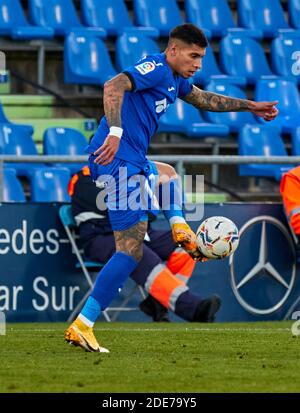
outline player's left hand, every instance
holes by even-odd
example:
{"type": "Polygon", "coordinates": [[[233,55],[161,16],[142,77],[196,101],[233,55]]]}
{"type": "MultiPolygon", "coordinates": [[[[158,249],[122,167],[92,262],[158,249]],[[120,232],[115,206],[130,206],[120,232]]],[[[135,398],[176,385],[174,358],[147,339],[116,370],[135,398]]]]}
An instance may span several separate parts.
{"type": "Polygon", "coordinates": [[[277,116],[279,112],[277,108],[275,107],[278,103],[278,101],[273,101],[269,102],[252,102],[251,112],[256,115],[263,118],[266,121],[270,121],[274,120],[277,116]]]}
{"type": "Polygon", "coordinates": [[[94,162],[98,164],[105,165],[103,166],[110,164],[113,160],[119,148],[120,143],[120,139],[116,136],[110,135],[108,135],[105,140],[101,147],[100,147],[93,153],[96,155],[100,155],[96,158],[95,158],[94,162]]]}

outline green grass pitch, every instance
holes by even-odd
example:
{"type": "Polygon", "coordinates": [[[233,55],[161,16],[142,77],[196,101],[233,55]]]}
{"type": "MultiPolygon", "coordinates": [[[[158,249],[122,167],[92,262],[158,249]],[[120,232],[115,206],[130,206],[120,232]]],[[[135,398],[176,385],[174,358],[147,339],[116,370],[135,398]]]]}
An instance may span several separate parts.
{"type": "Polygon", "coordinates": [[[294,337],[291,332],[291,322],[198,324],[192,323],[103,323],[96,323],[95,333],[102,345],[111,349],[109,354],[89,353],[65,343],[63,339],[63,333],[68,324],[52,323],[8,324],[6,335],[0,336],[0,393],[23,392],[148,392],[300,392],[300,336],[294,337]]]}

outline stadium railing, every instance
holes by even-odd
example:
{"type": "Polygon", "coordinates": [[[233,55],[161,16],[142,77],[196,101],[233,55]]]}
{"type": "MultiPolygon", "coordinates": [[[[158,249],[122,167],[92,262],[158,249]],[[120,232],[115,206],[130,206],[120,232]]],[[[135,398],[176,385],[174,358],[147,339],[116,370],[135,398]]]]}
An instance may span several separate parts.
{"type": "MultiPolygon", "coordinates": [[[[258,156],[222,155],[149,155],[147,159],[154,161],[166,162],[172,164],[175,168],[179,176],[184,177],[185,173],[185,164],[212,165],[213,167],[218,165],[263,164],[290,164],[292,169],[292,165],[300,164],[300,156],[258,156]]],[[[3,199],[3,164],[28,162],[33,163],[87,163],[88,155],[76,156],[39,155],[35,156],[27,155],[22,156],[8,155],[0,155],[0,203],[3,199]]]]}

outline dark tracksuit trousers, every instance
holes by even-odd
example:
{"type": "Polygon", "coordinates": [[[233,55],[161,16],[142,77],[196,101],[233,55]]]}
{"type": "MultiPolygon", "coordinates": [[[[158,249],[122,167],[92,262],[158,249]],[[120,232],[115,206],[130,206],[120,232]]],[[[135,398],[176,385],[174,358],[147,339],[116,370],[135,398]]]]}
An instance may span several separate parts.
{"type": "MultiPolygon", "coordinates": [[[[181,249],[176,247],[173,241],[171,231],[155,230],[150,228],[148,231],[149,241],[145,240],[143,246],[143,256],[137,267],[131,275],[132,279],[143,288],[163,305],[185,320],[190,321],[194,321],[196,309],[202,298],[191,293],[187,283],[192,274],[195,263],[189,255],[181,249]]],[[[80,237],[83,242],[85,254],[86,258],[98,262],[105,262],[111,258],[115,251],[115,244],[113,232],[104,234],[97,232],[97,226],[87,221],[79,225],[80,237]]]]}

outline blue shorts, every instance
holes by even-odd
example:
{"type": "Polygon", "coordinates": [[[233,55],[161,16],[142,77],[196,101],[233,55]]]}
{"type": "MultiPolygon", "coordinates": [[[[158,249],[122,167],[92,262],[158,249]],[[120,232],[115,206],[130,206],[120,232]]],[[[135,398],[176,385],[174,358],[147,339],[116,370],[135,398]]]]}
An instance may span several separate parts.
{"type": "Polygon", "coordinates": [[[157,200],[156,192],[158,176],[158,172],[154,162],[147,161],[139,167],[116,157],[109,165],[104,166],[94,163],[95,155],[90,155],[89,160],[89,165],[92,178],[98,187],[104,189],[99,194],[97,198],[97,206],[101,214],[101,209],[107,207],[110,221],[113,230],[118,231],[130,228],[142,220],[147,220],[149,211],[156,216],[159,211],[159,206],[157,200]]]}

